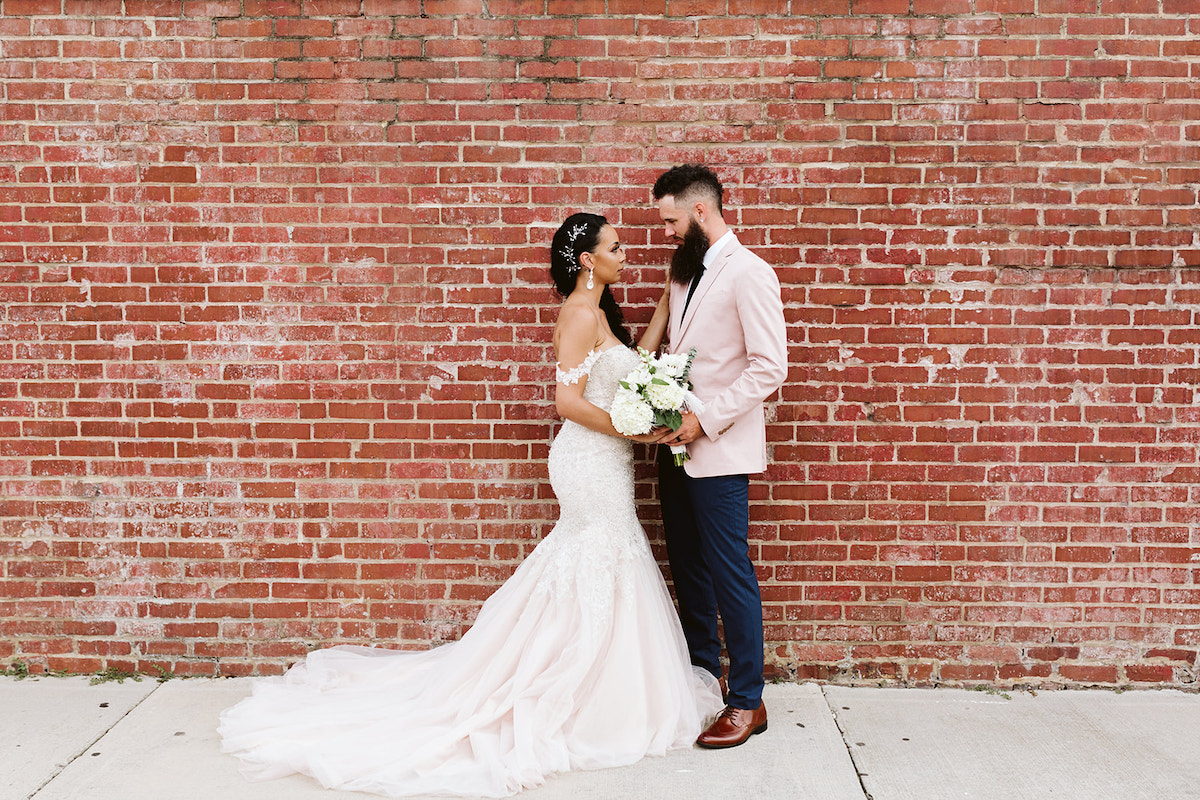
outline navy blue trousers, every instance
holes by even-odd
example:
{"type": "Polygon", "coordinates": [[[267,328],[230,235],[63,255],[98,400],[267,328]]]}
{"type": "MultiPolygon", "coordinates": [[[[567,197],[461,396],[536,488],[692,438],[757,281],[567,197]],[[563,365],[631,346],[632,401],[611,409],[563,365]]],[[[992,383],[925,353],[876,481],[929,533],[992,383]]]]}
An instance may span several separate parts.
{"type": "Polygon", "coordinates": [[[735,708],[756,709],[760,704],[763,685],[763,625],[760,589],[748,549],[749,506],[747,474],[692,479],[682,467],[675,467],[669,447],[660,446],[658,457],[660,498],[666,545],[683,629],[692,663],[719,677],[721,641],[718,629],[718,615],[723,626],[729,665],[727,703],[735,708]]]}

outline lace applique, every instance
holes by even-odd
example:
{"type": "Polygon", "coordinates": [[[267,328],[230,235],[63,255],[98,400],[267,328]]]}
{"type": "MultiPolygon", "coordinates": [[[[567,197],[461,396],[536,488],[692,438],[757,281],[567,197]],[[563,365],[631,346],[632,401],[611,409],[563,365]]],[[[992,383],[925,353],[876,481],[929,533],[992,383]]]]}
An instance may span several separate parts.
{"type": "Polygon", "coordinates": [[[607,351],[599,351],[592,349],[588,353],[583,362],[577,366],[567,371],[563,371],[556,363],[556,381],[565,385],[573,385],[589,374],[592,366],[602,353],[607,351]]]}

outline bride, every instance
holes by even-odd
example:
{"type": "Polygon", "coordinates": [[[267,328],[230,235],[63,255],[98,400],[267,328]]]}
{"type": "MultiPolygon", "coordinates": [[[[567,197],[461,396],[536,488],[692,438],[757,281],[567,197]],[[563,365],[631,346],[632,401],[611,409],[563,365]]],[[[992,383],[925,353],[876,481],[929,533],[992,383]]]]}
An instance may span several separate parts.
{"type": "MultiPolygon", "coordinates": [[[[297,772],[312,776],[325,787],[371,792],[394,797],[429,794],[498,797],[538,785],[555,772],[625,765],[674,748],[688,747],[723,706],[717,681],[706,671],[692,667],[677,615],[635,512],[632,442],[614,430],[607,411],[618,384],[639,362],[608,286],[619,279],[625,257],[614,228],[598,215],[574,214],[553,235],[550,273],[564,300],[554,335],[557,358],[556,409],[565,420],[549,452],[549,477],[562,514],[553,529],[513,574],[483,605],[472,628],[457,642],[418,652],[342,646],[313,652],[281,677],[256,681],[253,695],[221,714],[222,749],[241,758],[246,776],[261,781],[297,772]]],[[[664,293],[640,345],[656,349],[667,326],[667,301],[664,293]]],[[[655,442],[661,431],[636,438],[655,442]]]]}

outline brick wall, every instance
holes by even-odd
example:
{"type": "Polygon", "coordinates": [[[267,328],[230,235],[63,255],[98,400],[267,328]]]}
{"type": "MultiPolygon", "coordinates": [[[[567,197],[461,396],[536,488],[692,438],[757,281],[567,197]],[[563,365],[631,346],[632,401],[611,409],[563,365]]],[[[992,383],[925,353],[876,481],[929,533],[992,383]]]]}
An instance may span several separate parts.
{"type": "MultiPolygon", "coordinates": [[[[603,210],[618,227],[634,266],[618,296],[636,324],[646,321],[669,255],[648,196],[655,175],[674,162],[704,160],[728,182],[728,221],[778,272],[784,286],[793,370],[770,414],[774,466],[755,483],[752,546],[763,584],[770,672],[783,677],[937,683],[1193,685],[1200,634],[1200,397],[1200,205],[1200,1],[1168,0],[4,0],[0,6],[0,332],[0,662],[88,672],[105,666],[204,675],[277,672],[312,646],[344,642],[420,647],[458,637],[484,600],[550,528],[557,513],[544,462],[554,429],[551,332],[558,304],[546,276],[546,242],[562,217],[582,208],[603,210]]],[[[659,538],[649,462],[638,486],[651,536],[659,538]]]]}

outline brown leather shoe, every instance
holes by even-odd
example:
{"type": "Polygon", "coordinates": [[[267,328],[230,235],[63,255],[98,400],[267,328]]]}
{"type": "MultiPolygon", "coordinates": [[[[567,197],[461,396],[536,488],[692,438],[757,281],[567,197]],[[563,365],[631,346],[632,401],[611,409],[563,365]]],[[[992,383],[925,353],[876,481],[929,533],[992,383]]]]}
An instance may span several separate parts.
{"type": "Polygon", "coordinates": [[[759,708],[752,710],[739,709],[727,706],[714,723],[699,736],[696,743],[702,747],[715,749],[733,747],[744,743],[751,736],[767,730],[767,716],[765,705],[760,703],[759,708]]]}

